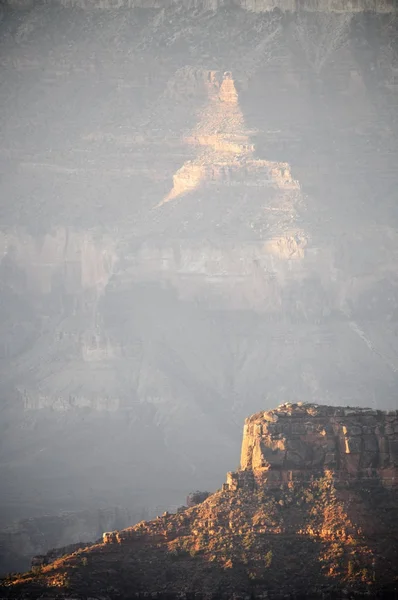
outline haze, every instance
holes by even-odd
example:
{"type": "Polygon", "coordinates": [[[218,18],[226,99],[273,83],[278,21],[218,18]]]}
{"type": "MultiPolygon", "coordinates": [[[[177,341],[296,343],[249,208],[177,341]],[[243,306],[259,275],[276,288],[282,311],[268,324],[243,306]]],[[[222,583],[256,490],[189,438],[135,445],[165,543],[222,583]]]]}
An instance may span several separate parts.
{"type": "Polygon", "coordinates": [[[0,522],[4,570],[21,564],[34,551],[79,540],[82,530],[69,515],[69,531],[56,520],[65,512],[85,515],[83,533],[92,538],[108,526],[104,513],[123,525],[184,502],[191,489],[216,490],[227,472],[237,466],[244,417],[287,401],[397,409],[398,355],[398,213],[397,209],[398,157],[398,66],[397,19],[393,1],[338,3],[304,1],[297,12],[295,3],[266,1],[130,2],[111,9],[108,2],[11,0],[0,5],[0,267],[1,311],[0,522]],[[51,535],[35,520],[33,535],[13,521],[52,515],[51,535]]]}

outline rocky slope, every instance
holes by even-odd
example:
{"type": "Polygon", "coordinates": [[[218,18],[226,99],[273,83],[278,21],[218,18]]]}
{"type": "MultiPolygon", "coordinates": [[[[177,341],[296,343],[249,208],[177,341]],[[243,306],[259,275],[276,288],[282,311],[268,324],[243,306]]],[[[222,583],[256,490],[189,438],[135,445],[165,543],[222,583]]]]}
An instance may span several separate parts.
{"type": "MultiPolygon", "coordinates": [[[[398,364],[397,326],[397,117],[397,21],[390,2],[339,2],[307,2],[297,11],[298,3],[280,2],[272,13],[273,1],[239,2],[131,2],[111,11],[71,9],[69,3],[3,2],[0,36],[0,188],[1,254],[0,375],[1,513],[4,521],[51,513],[120,505],[136,506],[178,503],[189,489],[214,489],[237,450],[237,434],[243,417],[277,400],[316,399],[322,402],[373,405],[382,397],[384,408],[395,408],[398,364]]],[[[111,2],[84,2],[84,8],[109,7],[111,2]]]]}
{"type": "Polygon", "coordinates": [[[282,598],[394,597],[398,587],[398,516],[397,512],[398,472],[398,411],[388,413],[358,408],[340,408],[300,403],[282,405],[271,411],[258,413],[246,420],[243,437],[241,465],[237,472],[229,474],[221,490],[207,498],[203,503],[173,515],[167,513],[153,521],[144,521],[132,528],[104,533],[102,541],[58,559],[48,565],[36,566],[36,571],[6,581],[1,591],[5,597],[47,598],[97,598],[106,599],[139,597],[166,598],[236,598],[282,598]]]}
{"type": "Polygon", "coordinates": [[[33,556],[44,555],[52,549],[74,544],[84,546],[98,538],[105,529],[114,529],[126,527],[138,522],[145,518],[152,518],[165,511],[159,508],[158,510],[138,509],[125,509],[111,508],[87,510],[78,512],[67,512],[37,516],[2,525],[0,529],[0,576],[12,572],[29,570],[33,556]]]}

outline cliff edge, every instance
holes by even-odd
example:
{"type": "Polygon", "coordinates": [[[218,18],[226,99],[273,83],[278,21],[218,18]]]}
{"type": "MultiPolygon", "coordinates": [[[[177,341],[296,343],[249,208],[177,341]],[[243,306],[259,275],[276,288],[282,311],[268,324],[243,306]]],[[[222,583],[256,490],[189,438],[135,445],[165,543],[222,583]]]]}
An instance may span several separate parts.
{"type": "Polygon", "coordinates": [[[222,488],[199,504],[120,531],[105,532],[101,541],[48,563],[35,561],[33,570],[23,575],[11,576],[1,585],[1,596],[5,598],[64,598],[106,600],[134,598],[226,599],[267,598],[395,598],[398,591],[398,497],[396,481],[397,469],[398,410],[390,413],[365,409],[300,404],[282,404],[274,410],[255,414],[245,421],[240,470],[229,474],[222,488]]]}

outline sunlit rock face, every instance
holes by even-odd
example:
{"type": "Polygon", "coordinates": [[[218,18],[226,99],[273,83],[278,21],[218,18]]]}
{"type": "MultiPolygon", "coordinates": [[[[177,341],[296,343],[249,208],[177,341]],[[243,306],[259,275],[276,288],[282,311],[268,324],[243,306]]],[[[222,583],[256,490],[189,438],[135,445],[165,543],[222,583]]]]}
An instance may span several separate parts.
{"type": "Polygon", "coordinates": [[[326,469],[334,470],[336,477],[345,480],[358,480],[378,478],[388,487],[398,486],[398,457],[397,452],[398,414],[396,410],[386,413],[370,409],[331,407],[299,403],[295,404],[286,403],[274,410],[253,415],[245,421],[241,455],[241,471],[251,470],[268,482],[285,481],[326,469]]]}
{"type": "Polygon", "coordinates": [[[263,160],[257,160],[253,157],[255,148],[245,127],[243,115],[239,105],[237,92],[231,73],[225,73],[220,83],[217,72],[208,72],[208,79],[205,83],[209,99],[208,104],[199,116],[199,122],[192,134],[186,138],[185,142],[202,149],[194,161],[190,161],[184,164],[173,177],[173,188],[162,201],[159,206],[187,193],[192,192],[201,185],[222,183],[227,186],[239,185],[243,186],[254,185],[260,187],[271,187],[282,190],[300,190],[299,183],[293,180],[288,163],[280,163],[263,160]]]}
{"type": "Polygon", "coordinates": [[[396,325],[398,303],[396,201],[398,151],[396,119],[396,24],[388,2],[377,4],[375,12],[364,14],[366,3],[308,2],[308,10],[292,11],[288,1],[273,12],[273,2],[148,3],[144,1],[107,12],[112,3],[79,3],[88,10],[67,10],[67,4],[26,5],[23,11],[5,5],[0,26],[1,102],[0,192],[1,196],[0,279],[2,298],[0,326],[0,368],[3,390],[2,448],[7,506],[23,515],[45,501],[52,507],[130,499],[137,489],[178,502],[192,489],[216,487],[238,449],[237,434],[244,416],[280,402],[297,401],[395,407],[398,364],[396,325]]]}

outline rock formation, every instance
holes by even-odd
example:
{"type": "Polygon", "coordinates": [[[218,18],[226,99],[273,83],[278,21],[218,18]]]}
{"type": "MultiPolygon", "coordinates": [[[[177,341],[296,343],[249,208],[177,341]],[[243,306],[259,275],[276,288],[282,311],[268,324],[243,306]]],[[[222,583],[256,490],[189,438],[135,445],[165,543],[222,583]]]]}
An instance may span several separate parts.
{"type": "Polygon", "coordinates": [[[131,528],[104,533],[101,541],[60,558],[54,551],[55,561],[47,565],[47,559],[37,560],[36,572],[13,576],[2,583],[1,594],[6,598],[15,598],[19,594],[26,598],[100,598],[224,598],[287,598],[394,597],[398,584],[397,554],[398,548],[396,432],[398,414],[357,408],[344,408],[301,403],[281,405],[274,410],[259,413],[246,420],[242,446],[241,469],[234,474],[230,473],[222,489],[195,505],[173,515],[167,512],[153,521],[144,521],[131,528]]]}
{"type": "Polygon", "coordinates": [[[274,410],[256,414],[246,420],[243,437],[240,472],[229,474],[230,485],[234,488],[234,481],[248,473],[261,481],[261,486],[313,476],[316,471],[332,470],[336,479],[340,481],[350,481],[377,480],[387,487],[398,487],[398,411],[385,412],[360,408],[339,408],[301,403],[297,404],[286,403],[274,410]]]}
{"type": "Polygon", "coordinates": [[[208,104],[199,118],[199,123],[191,135],[185,139],[186,143],[203,149],[195,160],[186,162],[173,177],[173,188],[158,206],[175,199],[182,195],[193,191],[203,184],[211,185],[220,183],[228,186],[239,185],[243,186],[274,187],[279,190],[290,190],[293,194],[285,209],[289,212],[290,219],[295,211],[294,202],[299,200],[296,193],[300,188],[299,183],[292,178],[291,171],[288,164],[255,159],[253,156],[255,148],[250,142],[249,133],[245,130],[243,115],[238,103],[238,96],[232,74],[228,72],[223,75],[220,83],[217,72],[208,72],[208,80],[204,82],[209,96],[208,104]]]}

